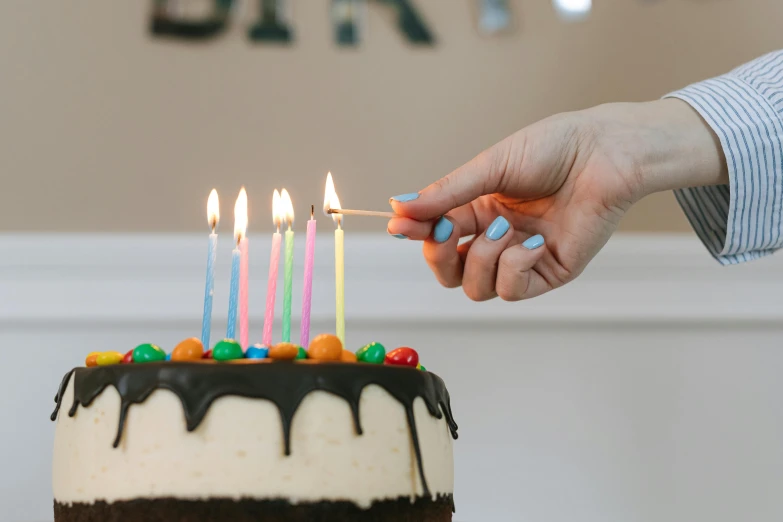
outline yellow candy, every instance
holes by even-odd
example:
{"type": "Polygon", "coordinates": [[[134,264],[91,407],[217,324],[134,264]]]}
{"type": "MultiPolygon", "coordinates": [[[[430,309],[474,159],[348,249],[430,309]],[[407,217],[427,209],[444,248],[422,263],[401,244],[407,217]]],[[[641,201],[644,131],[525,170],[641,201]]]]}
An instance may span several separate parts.
{"type": "Polygon", "coordinates": [[[97,359],[100,354],[100,352],[93,352],[89,353],[85,361],[85,365],[88,367],[92,367],[97,366],[97,359]]]}
{"type": "Polygon", "coordinates": [[[422,366],[420,362],[418,364],[417,362],[417,367],[415,367],[419,370],[421,370],[422,366]]]}
{"type": "Polygon", "coordinates": [[[123,354],[115,351],[108,351],[98,354],[96,360],[98,366],[106,366],[110,365],[119,364],[123,358],[123,354]]]}

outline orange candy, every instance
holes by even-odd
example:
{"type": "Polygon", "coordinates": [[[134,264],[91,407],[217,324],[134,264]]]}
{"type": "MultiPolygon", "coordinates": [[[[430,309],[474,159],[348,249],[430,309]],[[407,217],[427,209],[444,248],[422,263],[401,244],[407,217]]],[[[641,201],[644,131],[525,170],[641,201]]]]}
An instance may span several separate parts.
{"type": "Polygon", "coordinates": [[[344,362],[357,362],[357,356],[353,352],[344,349],[342,352],[341,357],[341,361],[344,362]]]}
{"type": "Polygon", "coordinates": [[[296,358],[298,351],[298,346],[291,343],[282,342],[270,347],[268,353],[268,358],[279,360],[292,360],[296,358]]]}
{"type": "Polygon", "coordinates": [[[204,352],[202,342],[197,338],[190,338],[182,341],[176,346],[172,353],[171,358],[172,361],[187,361],[200,360],[202,357],[204,352]]]}
{"type": "Polygon", "coordinates": [[[308,351],[308,357],[312,359],[321,360],[329,360],[338,361],[342,359],[344,350],[340,339],[334,335],[330,334],[320,334],[311,341],[308,351]]]}
{"type": "Polygon", "coordinates": [[[84,364],[88,367],[93,367],[97,366],[97,359],[101,352],[93,352],[89,353],[84,364]]]}

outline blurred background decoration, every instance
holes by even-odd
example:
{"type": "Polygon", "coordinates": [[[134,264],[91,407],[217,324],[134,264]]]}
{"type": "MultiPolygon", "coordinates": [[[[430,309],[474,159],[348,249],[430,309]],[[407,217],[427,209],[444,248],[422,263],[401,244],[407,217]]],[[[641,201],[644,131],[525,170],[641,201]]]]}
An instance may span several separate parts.
{"type": "MultiPolygon", "coordinates": [[[[327,170],[333,172],[343,206],[384,210],[391,195],[416,191],[522,127],[550,115],[608,102],[651,100],[783,46],[781,0],[259,0],[34,2],[0,1],[0,324],[0,410],[6,430],[0,430],[0,503],[5,521],[51,522],[51,400],[64,372],[93,350],[126,350],[146,340],[167,348],[200,331],[207,234],[206,197],[213,187],[220,193],[223,215],[230,216],[234,194],[245,185],[249,201],[251,341],[258,340],[263,319],[273,189],[287,188],[295,205],[297,237],[303,238],[311,203],[320,209],[327,170]]],[[[387,237],[384,219],[348,217],[345,222],[346,336],[353,349],[371,341],[416,347],[428,368],[446,378],[460,430],[456,451],[456,522],[531,520],[594,522],[684,520],[777,522],[783,518],[783,418],[780,414],[783,323],[783,267],[778,256],[727,270],[712,262],[668,192],[643,199],[622,221],[621,231],[574,284],[524,303],[471,303],[459,291],[440,288],[425,266],[417,243],[387,237]]],[[[334,329],[335,292],[331,219],[316,211],[319,233],[313,288],[312,332],[334,329]]],[[[219,231],[213,331],[226,331],[232,220],[228,216],[219,231]]],[[[293,311],[301,310],[302,240],[295,254],[293,311]]]]}
{"type": "MultiPolygon", "coordinates": [[[[519,128],[553,114],[607,102],[655,99],[686,84],[716,75],[780,45],[779,19],[783,18],[783,4],[775,0],[667,0],[663,1],[591,0],[319,0],[156,0],[108,5],[93,0],[69,6],[7,3],[0,4],[0,65],[3,77],[0,171],[4,173],[4,189],[0,194],[0,231],[199,231],[204,195],[213,187],[230,194],[244,183],[251,199],[251,230],[268,230],[269,193],[284,183],[303,208],[320,200],[324,174],[330,169],[345,187],[345,201],[383,209],[390,195],[418,190],[519,128]],[[31,214],[26,200],[17,194],[35,194],[39,211],[31,214]],[[564,22],[564,17],[590,14],[578,24],[564,22]],[[149,210],[136,212],[142,202],[149,210]]],[[[671,194],[659,194],[640,203],[621,224],[624,231],[690,232],[671,194]]],[[[357,230],[384,232],[382,222],[353,220],[357,230]]]]}

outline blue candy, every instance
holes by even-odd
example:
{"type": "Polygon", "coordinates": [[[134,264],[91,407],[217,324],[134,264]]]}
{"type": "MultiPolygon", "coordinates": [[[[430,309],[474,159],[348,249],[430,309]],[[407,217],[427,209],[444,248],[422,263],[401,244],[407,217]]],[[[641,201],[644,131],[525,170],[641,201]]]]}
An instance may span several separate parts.
{"type": "Polygon", "coordinates": [[[245,354],[245,358],[252,359],[263,359],[268,358],[268,354],[269,348],[263,345],[258,344],[248,348],[245,354]]]}
{"type": "Polygon", "coordinates": [[[166,359],[164,360],[169,361],[170,361],[172,356],[172,354],[170,353],[166,355],[166,359]]]}

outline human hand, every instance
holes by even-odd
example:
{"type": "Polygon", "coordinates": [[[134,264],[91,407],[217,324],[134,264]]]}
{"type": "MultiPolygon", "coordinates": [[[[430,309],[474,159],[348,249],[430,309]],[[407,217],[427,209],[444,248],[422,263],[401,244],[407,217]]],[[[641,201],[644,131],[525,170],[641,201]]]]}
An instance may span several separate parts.
{"type": "Polygon", "coordinates": [[[498,296],[510,302],[537,296],[574,280],[605,244],[629,208],[645,195],[658,191],[728,182],[726,162],[716,136],[695,111],[679,100],[669,99],[655,102],[635,104],[613,104],[547,118],[512,135],[422,191],[391,198],[391,204],[398,217],[389,220],[388,233],[424,242],[423,255],[439,282],[447,288],[462,286],[467,297],[480,302],[498,296]],[[460,237],[475,236],[459,246],[460,237]]]}

